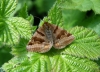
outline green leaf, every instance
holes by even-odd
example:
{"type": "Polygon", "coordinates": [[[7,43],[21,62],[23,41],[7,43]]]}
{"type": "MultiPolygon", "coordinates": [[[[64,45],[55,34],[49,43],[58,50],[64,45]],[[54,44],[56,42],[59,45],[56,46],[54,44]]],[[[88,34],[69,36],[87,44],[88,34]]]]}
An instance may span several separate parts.
{"type": "MultiPolygon", "coordinates": [[[[3,68],[5,69],[2,69],[6,71],[9,72],[11,71],[12,72],[15,72],[10,69],[14,67],[15,68],[19,66],[20,66],[20,65],[22,62],[26,62],[27,64],[26,60],[27,60],[26,56],[22,57],[18,57],[20,58],[16,57],[12,58],[9,62],[9,64],[7,63],[6,62],[4,66],[3,64],[3,68]]],[[[20,69],[24,69],[21,67],[20,67],[20,69]]],[[[17,70],[16,70],[17,72],[19,71],[17,70]]],[[[26,64],[26,66],[27,66],[27,65],[26,64]]]]}
{"type": "Polygon", "coordinates": [[[95,31],[100,37],[100,23],[94,27],[93,30],[95,30],[95,31]]]}
{"type": "Polygon", "coordinates": [[[32,15],[30,14],[31,15],[26,18],[31,24],[31,25],[34,24],[34,19],[32,15]]]}
{"type": "Polygon", "coordinates": [[[86,18],[88,19],[84,19],[84,21],[80,23],[80,24],[84,26],[92,29],[99,35],[100,35],[100,15],[91,15],[93,16],[86,18]]]}
{"type": "Polygon", "coordinates": [[[0,0],[0,17],[8,17],[14,10],[16,8],[17,0],[0,0]]]}
{"type": "Polygon", "coordinates": [[[85,17],[86,13],[84,12],[82,12],[78,10],[70,10],[72,9],[64,10],[66,9],[62,10],[62,14],[64,23],[63,27],[64,25],[64,28],[68,29],[73,27],[79,24],[83,24],[81,23],[85,17]]]}
{"type": "Polygon", "coordinates": [[[23,70],[25,72],[75,72],[73,71],[78,72],[98,72],[99,68],[96,63],[87,59],[85,59],[74,57],[70,55],[61,55],[57,53],[53,53],[53,54],[49,52],[49,54],[45,54],[33,53],[28,53],[27,56],[21,57],[15,57],[9,61],[10,62],[4,64],[2,68],[7,72],[15,72],[13,71],[21,72],[23,70]]]}
{"type": "Polygon", "coordinates": [[[93,62],[87,59],[77,58],[70,55],[59,55],[61,56],[58,55],[56,56],[54,56],[51,63],[53,64],[52,68],[53,68],[51,72],[93,72],[91,71],[95,72],[98,71],[98,66],[93,62]],[[91,64],[92,64],[92,65],[91,66],[91,64]],[[95,68],[94,69],[94,67],[95,67],[95,68]]]}
{"type": "Polygon", "coordinates": [[[56,1],[55,3],[48,13],[48,19],[49,17],[50,21],[53,21],[50,23],[61,25],[63,24],[62,20],[63,22],[62,16],[62,12],[60,8],[58,8],[58,6],[60,2],[61,1],[56,1]]]}
{"type": "Polygon", "coordinates": [[[100,23],[100,15],[94,15],[94,14],[84,19],[83,18],[83,22],[82,20],[79,25],[90,28],[93,28],[100,23]]]}
{"type": "Polygon", "coordinates": [[[70,32],[71,33],[75,36],[75,40],[74,41],[70,46],[66,47],[64,53],[72,55],[79,57],[85,58],[86,57],[90,59],[98,59],[100,56],[100,39],[98,35],[92,30],[86,28],[80,27],[75,27],[71,29],[70,32]]]}
{"type": "MultiPolygon", "coordinates": [[[[20,17],[10,17],[10,16],[16,7],[17,0],[0,0],[0,44],[1,44],[5,43],[9,45],[11,44],[15,44],[19,41],[20,35],[21,37],[30,38],[31,36],[31,28],[30,23],[26,20],[20,17]]],[[[32,21],[32,17],[31,15],[28,19],[28,20],[32,21]]]]}
{"type": "Polygon", "coordinates": [[[26,20],[20,17],[11,17],[11,18],[3,20],[2,20],[1,24],[2,22],[2,24],[0,28],[1,28],[0,31],[1,35],[0,33],[0,41],[3,42],[4,42],[8,44],[16,44],[19,40],[20,36],[26,38],[27,39],[31,37],[31,26],[29,22],[29,21],[26,20]]]}
{"type": "MultiPolygon", "coordinates": [[[[100,39],[98,35],[92,30],[82,27],[75,27],[68,31],[74,36],[75,36],[75,40],[69,45],[67,46],[63,49],[59,50],[52,48],[49,52],[41,54],[42,53],[29,52],[27,53],[25,49],[26,49],[26,45],[27,41],[26,37],[24,37],[24,35],[26,36],[31,34],[29,30],[30,30],[30,26],[25,25],[26,24],[28,24],[30,23],[22,20],[24,19],[22,18],[13,17],[15,18],[11,19],[13,18],[4,19],[0,19],[1,20],[0,24],[1,28],[2,31],[3,30],[2,34],[5,30],[5,28],[6,26],[6,30],[9,31],[8,28],[13,31],[8,32],[10,33],[6,32],[7,35],[6,36],[14,38],[12,40],[14,40],[17,45],[16,46],[12,48],[12,52],[11,53],[16,56],[12,58],[9,62],[4,64],[2,67],[6,72],[26,72],[99,72],[99,67],[94,60],[95,58],[95,60],[99,58],[100,58],[100,39]],[[20,41],[21,42],[17,43],[18,41],[13,37],[21,35],[21,37],[19,37],[20,41]],[[26,23],[24,24],[23,24],[23,21],[24,22],[26,23]],[[4,28],[2,28],[3,26],[4,28]],[[6,23],[8,24],[5,24],[6,23]],[[28,27],[28,30],[27,28],[28,27]],[[26,33],[23,33],[24,32],[26,33]]],[[[48,14],[48,19],[50,19],[52,24],[53,23],[58,24],[60,26],[62,26],[64,24],[66,25],[67,23],[63,23],[62,9],[60,8],[59,7],[60,4],[66,1],[67,0],[57,0],[56,2],[51,9],[48,14]]],[[[81,14],[79,11],[80,15],[78,16],[76,15],[75,17],[80,18],[81,16],[81,14]]],[[[2,37],[6,35],[1,35],[0,39],[2,42],[2,37]]],[[[11,39],[9,37],[8,40],[5,40],[10,42],[11,39]]],[[[74,23],[71,25],[75,25],[73,24],[78,22],[76,21],[77,22],[72,21],[74,23]]],[[[76,13],[71,16],[74,16],[77,12],[76,10],[76,13]]],[[[83,17],[82,20],[84,17],[84,15],[82,17],[83,17]]],[[[71,20],[75,19],[74,17],[73,19],[71,20]]],[[[65,29],[67,28],[65,27],[64,27],[65,29]]],[[[36,28],[35,26],[34,29],[36,28]]],[[[27,37],[28,38],[31,36],[27,37]]],[[[66,13],[65,14],[66,16],[66,13]]],[[[82,13],[83,14],[85,13],[82,13]]]]}
{"type": "Polygon", "coordinates": [[[86,11],[93,10],[96,14],[100,14],[100,0],[63,0],[63,1],[60,5],[59,7],[65,9],[77,9],[81,11],[86,11]]]}
{"type": "Polygon", "coordinates": [[[26,3],[21,9],[19,12],[19,16],[25,18],[25,20],[28,16],[27,8],[26,3]]]}
{"type": "Polygon", "coordinates": [[[15,56],[25,55],[27,53],[26,46],[28,42],[28,40],[24,38],[20,38],[19,42],[17,42],[19,43],[15,45],[17,46],[13,46],[12,49],[11,54],[13,54],[15,56]]]}
{"type": "MultiPolygon", "coordinates": [[[[2,65],[3,64],[12,58],[12,57],[11,53],[10,55],[11,47],[6,45],[1,45],[3,46],[0,45],[1,46],[0,49],[0,68],[2,65]]],[[[0,70],[0,72],[1,72],[1,71],[0,70]]]]}
{"type": "Polygon", "coordinates": [[[28,20],[28,22],[29,20],[32,25],[34,21],[32,20],[34,20],[32,15],[28,16],[27,7],[27,5],[25,3],[24,5],[20,10],[18,14],[19,17],[23,17],[23,18],[28,20]]]}
{"type": "Polygon", "coordinates": [[[51,22],[52,23],[60,26],[61,28],[63,25],[64,28],[68,28],[67,29],[72,27],[80,23],[85,17],[86,13],[84,12],[78,11],[80,10],[76,10],[66,9],[68,10],[59,8],[59,4],[62,4],[64,0],[57,0],[53,6],[48,13],[48,17],[51,22]]]}
{"type": "MultiPolygon", "coordinates": [[[[32,71],[35,71],[35,68],[37,68],[38,69],[38,65],[37,64],[40,64],[38,63],[40,61],[38,59],[40,57],[40,54],[34,54],[33,57],[35,56],[35,58],[30,58],[31,57],[23,56],[23,57],[20,56],[20,57],[15,57],[9,61],[9,64],[8,63],[5,63],[5,65],[3,67],[5,71],[7,71],[7,72],[13,72],[13,71],[17,71],[18,72],[22,71],[22,68],[24,72],[32,72],[32,71]],[[32,68],[30,67],[32,65],[32,68]],[[12,69],[14,67],[14,69],[12,69]],[[32,60],[32,61],[29,61],[32,60]],[[29,60],[29,59],[31,59],[29,60]],[[37,55],[37,56],[36,56],[37,55]],[[36,61],[36,62],[35,61],[36,61]],[[35,63],[34,63],[35,62],[35,63]],[[32,64],[31,63],[32,63],[32,64]],[[34,65],[33,65],[34,64],[34,65]]],[[[32,56],[32,55],[31,55],[32,56]]],[[[39,70],[38,71],[39,71],[39,70]]]]}

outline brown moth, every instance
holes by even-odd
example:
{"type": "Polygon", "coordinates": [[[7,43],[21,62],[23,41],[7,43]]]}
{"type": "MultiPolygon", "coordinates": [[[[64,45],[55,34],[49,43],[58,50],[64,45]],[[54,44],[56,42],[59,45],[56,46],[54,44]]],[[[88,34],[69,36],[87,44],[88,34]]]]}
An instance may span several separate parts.
{"type": "Polygon", "coordinates": [[[43,22],[45,23],[40,27],[39,27],[32,37],[27,46],[27,50],[32,52],[36,52],[43,53],[48,52],[52,47],[52,46],[56,49],[61,49],[68,45],[74,40],[74,36],[66,31],[67,30],[64,30],[61,28],[55,25],[51,24],[47,22],[43,22]]]}

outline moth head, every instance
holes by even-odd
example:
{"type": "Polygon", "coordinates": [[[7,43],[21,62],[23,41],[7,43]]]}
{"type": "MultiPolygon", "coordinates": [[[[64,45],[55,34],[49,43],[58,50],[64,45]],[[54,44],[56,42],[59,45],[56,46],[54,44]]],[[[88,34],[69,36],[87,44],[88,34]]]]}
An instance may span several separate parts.
{"type": "Polygon", "coordinates": [[[48,22],[44,22],[43,27],[45,29],[50,29],[50,24],[48,22]]]}

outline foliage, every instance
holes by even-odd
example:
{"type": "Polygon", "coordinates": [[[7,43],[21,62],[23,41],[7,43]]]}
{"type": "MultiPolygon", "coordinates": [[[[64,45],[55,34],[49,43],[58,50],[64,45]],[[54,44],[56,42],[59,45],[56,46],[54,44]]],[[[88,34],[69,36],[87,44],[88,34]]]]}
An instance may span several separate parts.
{"type": "MultiPolygon", "coordinates": [[[[7,62],[3,64],[1,68],[5,71],[8,72],[52,72],[99,72],[100,65],[99,57],[100,59],[100,36],[99,38],[100,33],[99,29],[100,23],[100,17],[99,0],[94,1],[94,0],[70,0],[57,0],[49,11],[48,14],[48,16],[43,19],[43,21],[48,20],[50,20],[50,24],[51,23],[55,24],[63,28],[75,36],[75,38],[74,42],[67,46],[63,49],[59,50],[52,48],[49,52],[41,54],[42,53],[28,52],[27,53],[26,47],[27,43],[29,40],[31,36],[31,32],[34,31],[35,31],[36,27],[31,25],[33,23],[33,19],[32,15],[29,16],[27,12],[27,8],[26,4],[22,7],[18,14],[19,17],[16,17],[12,16],[12,11],[13,13],[16,7],[17,1],[18,0],[0,0],[0,44],[0,49],[7,48],[11,47],[11,53],[14,57],[7,62]],[[3,46],[5,45],[6,47],[3,46]]],[[[1,53],[3,52],[1,51],[0,51],[1,53]]],[[[41,20],[41,22],[40,25],[42,22],[41,20]]]]}

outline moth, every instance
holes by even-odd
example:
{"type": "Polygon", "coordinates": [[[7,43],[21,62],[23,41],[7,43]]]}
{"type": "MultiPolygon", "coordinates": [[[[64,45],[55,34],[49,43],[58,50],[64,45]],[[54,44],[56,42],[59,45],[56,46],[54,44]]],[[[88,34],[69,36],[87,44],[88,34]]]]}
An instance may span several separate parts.
{"type": "Polygon", "coordinates": [[[27,50],[32,52],[36,52],[43,53],[48,52],[52,47],[52,46],[56,49],[61,49],[73,42],[74,38],[74,36],[66,31],[67,30],[64,30],[61,28],[53,24],[47,23],[49,22],[44,22],[44,24],[40,27],[39,27],[30,40],[27,45],[27,50]]]}

